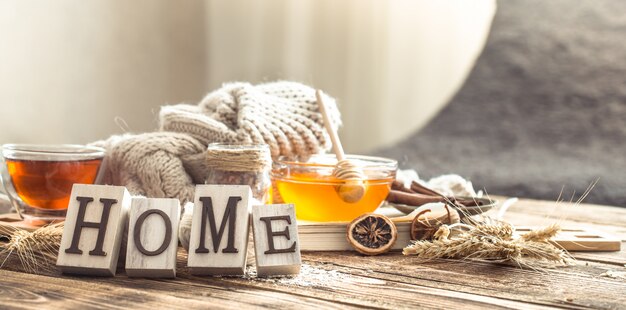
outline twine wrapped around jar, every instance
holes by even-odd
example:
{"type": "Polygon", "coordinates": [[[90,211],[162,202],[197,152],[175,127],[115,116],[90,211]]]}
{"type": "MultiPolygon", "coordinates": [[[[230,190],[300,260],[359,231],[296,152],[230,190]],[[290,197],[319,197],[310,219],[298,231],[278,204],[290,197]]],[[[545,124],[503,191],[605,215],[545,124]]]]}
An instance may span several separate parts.
{"type": "Polygon", "coordinates": [[[206,166],[209,172],[206,180],[206,184],[247,185],[251,187],[253,198],[262,204],[269,203],[271,183],[269,173],[272,161],[270,151],[268,146],[264,144],[231,144],[215,143],[208,146],[206,154],[206,166]]]}
{"type": "Polygon", "coordinates": [[[206,167],[209,169],[216,169],[228,171],[239,171],[243,172],[260,171],[269,168],[272,162],[269,149],[266,145],[225,144],[217,143],[209,145],[206,154],[206,167]]]}

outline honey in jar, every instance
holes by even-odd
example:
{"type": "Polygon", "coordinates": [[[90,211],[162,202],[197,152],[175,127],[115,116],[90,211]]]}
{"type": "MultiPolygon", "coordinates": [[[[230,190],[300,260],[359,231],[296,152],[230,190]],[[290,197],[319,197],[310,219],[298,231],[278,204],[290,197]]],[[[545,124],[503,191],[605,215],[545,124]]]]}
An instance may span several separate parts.
{"type": "Polygon", "coordinates": [[[300,220],[324,222],[335,221],[349,221],[365,213],[372,212],[383,202],[389,192],[391,184],[394,179],[397,166],[396,161],[382,158],[359,156],[347,156],[359,165],[366,177],[363,181],[365,192],[361,199],[353,203],[344,201],[337,192],[337,187],[344,184],[345,180],[340,180],[332,175],[336,161],[333,155],[318,155],[305,162],[280,160],[275,163],[272,175],[274,184],[273,189],[273,197],[274,203],[294,203],[296,212],[296,217],[300,220]]]}

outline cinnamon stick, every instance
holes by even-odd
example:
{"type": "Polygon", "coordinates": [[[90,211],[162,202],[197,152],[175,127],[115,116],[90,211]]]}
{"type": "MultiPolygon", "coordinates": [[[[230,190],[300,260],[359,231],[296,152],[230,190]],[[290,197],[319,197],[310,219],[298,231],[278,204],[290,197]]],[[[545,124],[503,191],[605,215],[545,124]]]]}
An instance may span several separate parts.
{"type": "MultiPolygon", "coordinates": [[[[429,195],[433,195],[441,197],[445,197],[438,192],[427,187],[412,180],[411,186],[411,190],[418,193],[429,195]]],[[[481,206],[482,203],[473,199],[458,199],[452,196],[453,197],[447,197],[451,202],[455,203],[459,203],[465,206],[481,206]]]]}
{"type": "Polygon", "coordinates": [[[389,193],[386,199],[388,202],[395,203],[403,204],[413,206],[420,206],[427,203],[439,202],[446,203],[451,202],[455,204],[460,204],[461,206],[456,207],[467,206],[481,206],[480,202],[476,201],[472,199],[457,199],[453,197],[436,196],[432,195],[426,195],[418,193],[409,193],[404,191],[392,189],[389,193]]]}
{"type": "Polygon", "coordinates": [[[441,194],[436,191],[429,188],[415,181],[412,181],[411,186],[411,190],[417,193],[428,195],[442,196],[441,194]]]}
{"type": "Polygon", "coordinates": [[[483,204],[482,202],[472,199],[458,199],[454,197],[449,197],[450,200],[457,204],[461,204],[463,206],[467,206],[465,207],[472,206],[482,206],[483,204]]]}
{"type": "Polygon", "coordinates": [[[403,183],[401,181],[395,180],[394,180],[391,186],[392,191],[393,190],[397,190],[408,193],[416,193],[416,192],[409,188],[405,187],[403,183]]]}
{"type": "Polygon", "coordinates": [[[409,193],[398,190],[391,190],[387,197],[387,201],[394,203],[398,203],[413,206],[419,206],[423,205],[427,203],[440,202],[445,202],[445,199],[441,197],[429,195],[425,195],[417,193],[409,193]]]}

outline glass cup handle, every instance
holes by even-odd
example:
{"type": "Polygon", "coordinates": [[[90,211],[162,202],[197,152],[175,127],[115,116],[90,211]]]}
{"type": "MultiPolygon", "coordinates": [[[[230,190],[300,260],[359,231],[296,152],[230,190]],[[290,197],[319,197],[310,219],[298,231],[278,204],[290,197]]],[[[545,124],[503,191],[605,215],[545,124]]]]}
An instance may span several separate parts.
{"type": "Polygon", "coordinates": [[[0,188],[0,196],[7,196],[5,197],[0,197],[0,199],[10,203],[10,204],[22,220],[24,219],[21,209],[20,201],[13,197],[17,197],[17,194],[10,180],[11,180],[10,176],[6,167],[4,160],[4,158],[0,157],[0,182],[3,184],[0,188]]]}

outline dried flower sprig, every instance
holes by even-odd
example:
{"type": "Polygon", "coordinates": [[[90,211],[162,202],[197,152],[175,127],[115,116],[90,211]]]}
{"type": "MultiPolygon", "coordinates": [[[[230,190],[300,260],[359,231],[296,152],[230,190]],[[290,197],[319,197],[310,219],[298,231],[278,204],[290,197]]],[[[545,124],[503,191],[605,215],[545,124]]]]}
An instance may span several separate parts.
{"type": "Polygon", "coordinates": [[[496,222],[488,224],[481,224],[466,232],[461,233],[450,239],[450,228],[444,225],[435,233],[433,241],[416,241],[403,249],[403,255],[414,255],[424,259],[448,258],[453,259],[472,259],[502,262],[511,262],[519,266],[524,266],[532,268],[565,266],[573,264],[574,260],[567,252],[551,244],[547,241],[556,235],[560,230],[559,226],[555,224],[538,230],[532,231],[525,237],[513,238],[514,228],[506,222],[496,222]]]}
{"type": "Polygon", "coordinates": [[[0,227],[0,235],[9,241],[0,245],[0,268],[4,266],[6,262],[12,259],[18,259],[22,270],[31,273],[40,273],[53,270],[55,265],[63,231],[63,222],[42,227],[31,232],[22,229],[6,227],[0,227]]]}

